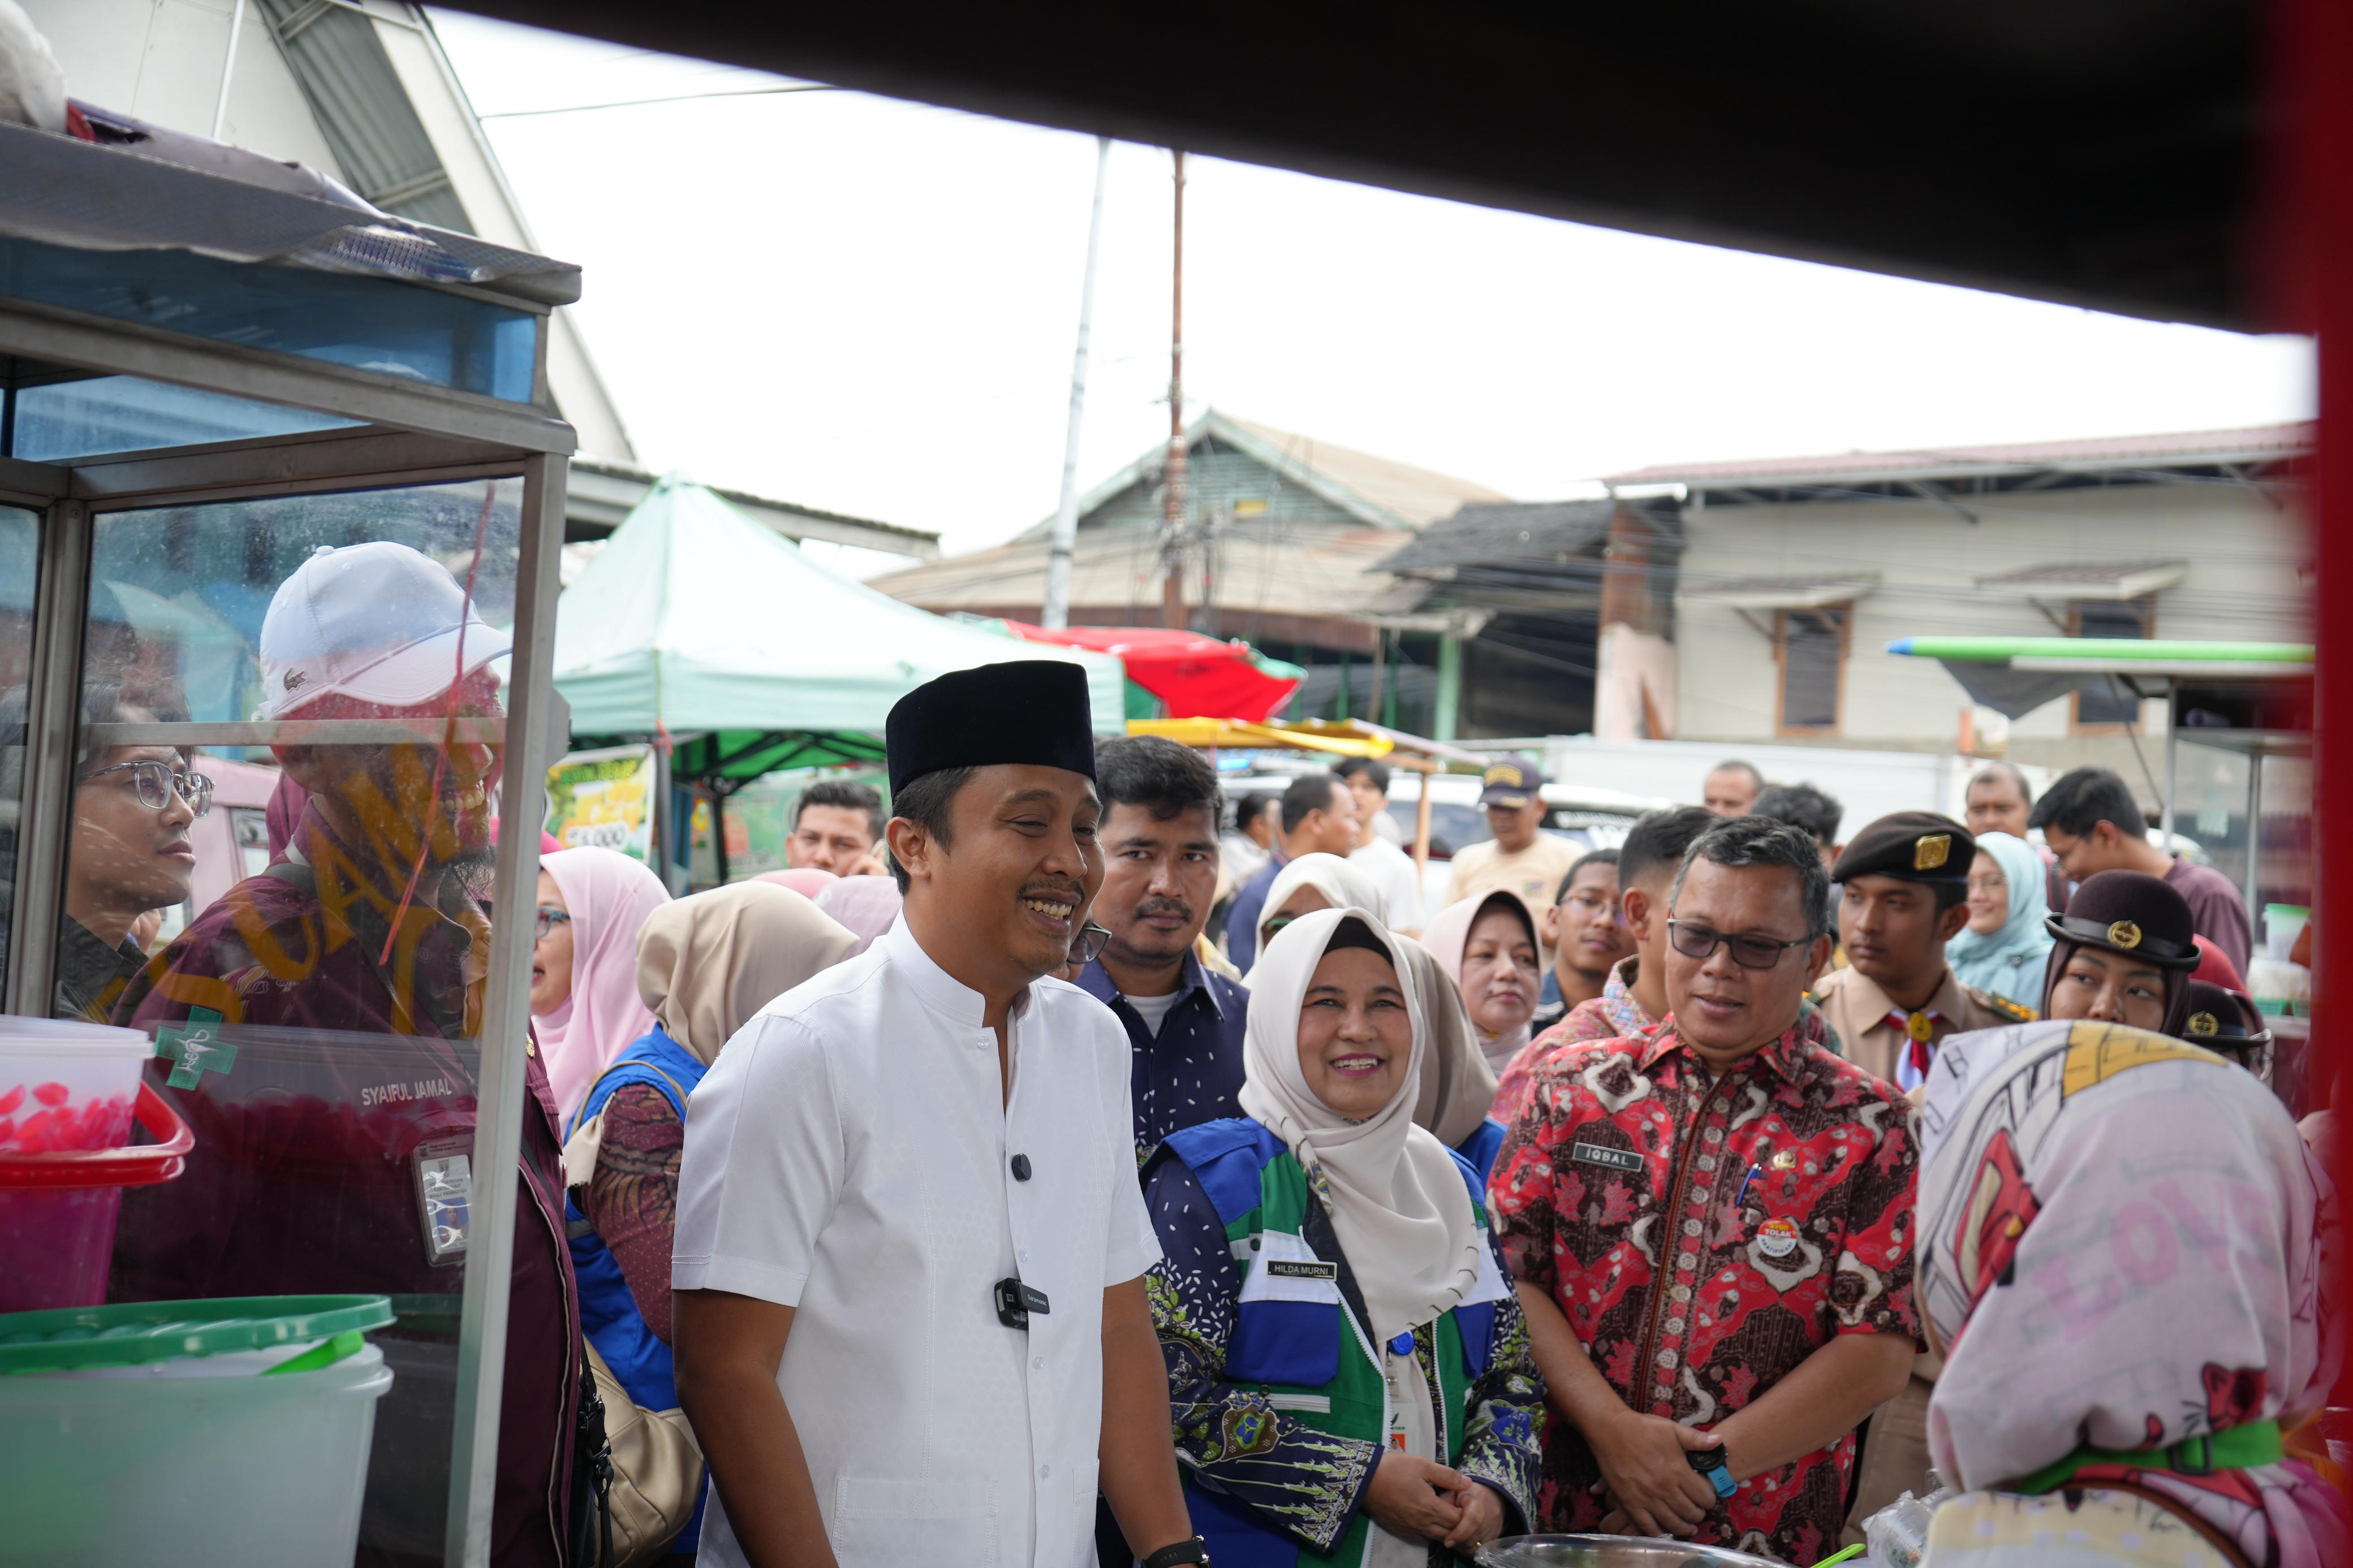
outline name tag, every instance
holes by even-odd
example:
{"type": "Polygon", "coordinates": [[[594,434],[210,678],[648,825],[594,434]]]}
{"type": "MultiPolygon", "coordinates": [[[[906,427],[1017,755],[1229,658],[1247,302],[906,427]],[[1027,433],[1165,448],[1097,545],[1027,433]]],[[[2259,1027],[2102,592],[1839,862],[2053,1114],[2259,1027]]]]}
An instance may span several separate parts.
{"type": "Polygon", "coordinates": [[[1579,1142],[1572,1145],[1571,1161],[1629,1173],[1641,1173],[1644,1168],[1644,1162],[1640,1155],[1630,1151],[1579,1142]]]}
{"type": "Polygon", "coordinates": [[[1337,1274],[1336,1262],[1279,1258],[1268,1260],[1263,1266],[1270,1278],[1336,1281],[1337,1274]]]}

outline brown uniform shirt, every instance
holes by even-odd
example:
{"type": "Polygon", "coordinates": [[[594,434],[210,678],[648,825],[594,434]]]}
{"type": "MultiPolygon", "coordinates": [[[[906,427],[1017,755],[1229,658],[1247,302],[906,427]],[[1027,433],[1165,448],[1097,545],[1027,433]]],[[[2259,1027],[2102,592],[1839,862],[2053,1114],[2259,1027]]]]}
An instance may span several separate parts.
{"type": "MultiPolygon", "coordinates": [[[[1810,994],[1834,1029],[1847,1058],[1875,1077],[1898,1085],[1898,1066],[1912,1043],[1903,1021],[1907,1011],[1898,1007],[1876,984],[1853,968],[1842,968],[1821,979],[1810,994]]],[[[1930,1016],[1930,1048],[1947,1036],[2032,1020],[2035,1013],[1981,990],[1961,984],[1948,967],[1939,986],[1922,1011],[1930,1016]]]]}

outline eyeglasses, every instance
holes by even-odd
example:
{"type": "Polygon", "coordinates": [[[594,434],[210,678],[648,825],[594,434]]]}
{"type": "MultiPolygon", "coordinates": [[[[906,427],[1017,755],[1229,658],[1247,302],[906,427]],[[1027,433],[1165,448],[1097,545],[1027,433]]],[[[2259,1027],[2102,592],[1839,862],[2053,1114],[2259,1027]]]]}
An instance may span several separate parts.
{"type": "Polygon", "coordinates": [[[2007,878],[1998,872],[1988,876],[1973,876],[1968,879],[1968,890],[1972,893],[1989,893],[2005,891],[2007,888],[2007,878]]]}
{"type": "Polygon", "coordinates": [[[1672,944],[1683,955],[1703,961],[1711,956],[1720,945],[1728,946],[1736,964],[1752,970],[1768,970],[1776,966],[1788,950],[1810,945],[1812,937],[1786,941],[1753,935],[1725,933],[1705,925],[1670,918],[1668,924],[1672,944]]]}
{"type": "Polygon", "coordinates": [[[1093,962],[1106,947],[1113,934],[1107,929],[1091,921],[1082,925],[1069,949],[1069,961],[1073,965],[1082,965],[1093,962]]]}
{"type": "Polygon", "coordinates": [[[144,760],[112,765],[84,774],[81,783],[92,782],[110,774],[127,772],[133,774],[137,798],[149,810],[165,810],[175,797],[186,800],[195,816],[203,816],[210,810],[215,783],[209,775],[190,770],[175,771],[161,761],[144,760]]]}
{"type": "Polygon", "coordinates": [[[553,906],[540,905],[535,910],[534,942],[547,940],[554,925],[571,922],[573,917],[565,910],[553,906]]]}

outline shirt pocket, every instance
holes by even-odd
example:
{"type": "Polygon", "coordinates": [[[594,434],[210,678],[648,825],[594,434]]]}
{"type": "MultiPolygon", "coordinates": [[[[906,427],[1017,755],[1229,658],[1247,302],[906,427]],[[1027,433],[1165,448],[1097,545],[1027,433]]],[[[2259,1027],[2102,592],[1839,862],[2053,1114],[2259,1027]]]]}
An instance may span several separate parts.
{"type": "Polygon", "coordinates": [[[838,1557],[844,1561],[971,1564],[977,1568],[993,1568],[999,1562],[997,1513],[993,1485],[987,1481],[841,1477],[835,1483],[835,1504],[828,1531],[838,1557]]]}
{"type": "Polygon", "coordinates": [[[1298,1236],[1278,1232],[1262,1233],[1239,1297],[1236,1327],[1226,1350],[1226,1376],[1235,1382],[1285,1384],[1320,1389],[1337,1377],[1342,1313],[1336,1263],[1317,1258],[1298,1236]]]}

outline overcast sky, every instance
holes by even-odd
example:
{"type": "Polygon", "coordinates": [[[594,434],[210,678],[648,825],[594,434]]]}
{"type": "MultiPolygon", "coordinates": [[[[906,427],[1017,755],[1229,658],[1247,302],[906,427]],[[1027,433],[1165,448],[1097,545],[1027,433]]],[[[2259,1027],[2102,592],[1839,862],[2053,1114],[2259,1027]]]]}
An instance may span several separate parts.
{"type": "MultiPolygon", "coordinates": [[[[1093,139],[833,89],[532,115],[523,111],[780,85],[758,74],[436,11],[435,22],[544,250],[586,268],[580,321],[644,464],[809,505],[941,531],[951,553],[995,543],[1055,509],[1095,153],[1093,139]]],[[[1480,481],[1523,500],[1569,495],[1595,477],[1651,463],[2214,427],[2309,416],[2313,397],[2309,347],[2300,339],[2240,337],[1624,234],[1214,160],[1187,159],[1185,401],[1480,481]]],[[[1119,143],[1111,155],[1080,485],[1092,485],[1166,438],[1171,159],[1165,150],[1119,143]]]]}

